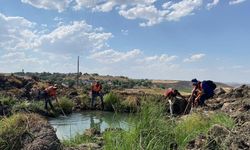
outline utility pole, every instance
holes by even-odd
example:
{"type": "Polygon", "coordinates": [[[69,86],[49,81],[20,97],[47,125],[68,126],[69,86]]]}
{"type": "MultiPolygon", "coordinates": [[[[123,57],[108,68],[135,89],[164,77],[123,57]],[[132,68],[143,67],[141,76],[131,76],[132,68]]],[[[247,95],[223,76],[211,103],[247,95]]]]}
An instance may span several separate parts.
{"type": "Polygon", "coordinates": [[[79,57],[78,55],[77,64],[77,89],[79,85],[79,57]]]}

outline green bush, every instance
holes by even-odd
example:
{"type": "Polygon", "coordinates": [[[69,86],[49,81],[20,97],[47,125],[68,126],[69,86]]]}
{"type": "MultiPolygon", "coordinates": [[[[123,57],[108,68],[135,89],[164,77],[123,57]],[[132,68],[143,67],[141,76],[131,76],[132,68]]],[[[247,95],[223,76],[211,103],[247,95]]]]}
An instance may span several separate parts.
{"type": "Polygon", "coordinates": [[[198,114],[196,113],[185,116],[179,119],[175,118],[177,120],[168,119],[164,114],[164,106],[159,103],[155,103],[149,102],[152,100],[147,100],[147,103],[143,103],[139,113],[137,114],[138,118],[136,120],[134,127],[128,131],[109,131],[104,133],[105,149],[109,150],[110,149],[117,150],[124,149],[122,150],[139,149],[151,150],[166,149],[170,149],[170,147],[174,145],[178,145],[178,149],[185,149],[187,143],[201,134],[207,134],[208,130],[215,124],[218,124],[226,127],[230,129],[234,127],[234,123],[233,119],[226,115],[221,113],[211,114],[198,114]]]}
{"type": "Polygon", "coordinates": [[[91,86],[87,84],[83,84],[82,87],[84,95],[85,94],[89,94],[90,89],[91,91],[91,86]]]}
{"type": "Polygon", "coordinates": [[[171,133],[173,127],[171,123],[167,123],[169,122],[165,119],[163,108],[161,105],[154,103],[149,103],[147,104],[143,104],[141,110],[137,115],[138,118],[136,120],[134,128],[133,128],[128,131],[109,131],[104,133],[105,147],[105,149],[109,149],[118,150],[122,149],[126,150],[135,149],[135,150],[140,149],[150,150],[155,149],[155,150],[162,149],[169,149],[169,145],[174,141],[174,137],[171,133]]]}
{"type": "MultiPolygon", "coordinates": [[[[31,103],[30,103],[28,107],[28,111],[31,112],[37,113],[43,116],[57,117],[62,113],[61,108],[60,110],[57,103],[56,105],[54,104],[52,105],[56,108],[55,109],[54,111],[49,111],[44,108],[45,104],[45,102],[43,101],[36,101],[31,103]]],[[[50,106],[47,107],[50,109],[50,106]]]]}
{"type": "Polygon", "coordinates": [[[111,92],[109,93],[104,96],[104,102],[106,109],[111,111],[116,110],[114,111],[119,111],[119,110],[121,106],[120,102],[120,98],[119,95],[113,92],[111,92]]]}
{"type": "Polygon", "coordinates": [[[21,142],[23,134],[24,135],[27,131],[25,123],[29,121],[28,120],[24,115],[20,114],[16,114],[8,118],[3,118],[5,119],[0,120],[0,149],[5,150],[9,150],[20,149],[22,144],[21,142]]]}
{"type": "Polygon", "coordinates": [[[221,113],[211,114],[210,115],[200,114],[194,113],[183,118],[179,121],[174,129],[174,132],[175,136],[178,146],[182,149],[184,149],[188,142],[196,137],[201,134],[201,133],[206,134],[209,129],[215,124],[218,124],[226,127],[231,128],[234,126],[234,122],[232,118],[231,118],[225,114],[221,113]]]}
{"type": "Polygon", "coordinates": [[[44,108],[44,104],[45,106],[44,101],[38,101],[36,102],[32,102],[29,107],[31,111],[32,110],[33,112],[42,111],[46,111],[44,108]]]}
{"type": "Polygon", "coordinates": [[[12,108],[11,113],[12,111],[12,115],[13,114],[20,112],[31,113],[36,113],[41,115],[46,116],[48,115],[52,117],[52,116],[54,117],[59,116],[62,111],[58,106],[58,104],[54,105],[56,109],[54,110],[56,111],[50,111],[48,112],[44,107],[44,101],[37,101],[31,102],[27,101],[23,101],[23,102],[16,103],[12,108]]]}
{"type": "Polygon", "coordinates": [[[137,97],[129,96],[123,101],[122,102],[122,108],[123,106],[125,112],[137,112],[139,110],[140,104],[140,103],[137,97]]]}
{"type": "Polygon", "coordinates": [[[222,113],[217,113],[213,114],[210,118],[210,126],[214,125],[215,124],[223,125],[224,126],[230,129],[231,129],[235,126],[235,122],[234,121],[231,117],[226,114],[222,113]]]}
{"type": "Polygon", "coordinates": [[[89,107],[90,107],[90,99],[89,95],[85,94],[83,94],[79,96],[82,107],[86,107],[84,108],[89,107]]]}
{"type": "Polygon", "coordinates": [[[38,115],[33,113],[28,114],[22,113],[17,113],[19,114],[15,114],[8,118],[3,118],[5,119],[0,120],[0,149],[3,150],[18,150],[22,149],[25,145],[23,144],[27,144],[27,139],[31,139],[35,138],[31,132],[34,132],[32,128],[37,126],[46,125],[47,125],[47,121],[38,115]]]}
{"type": "Polygon", "coordinates": [[[103,83],[102,85],[102,89],[103,93],[109,93],[111,90],[111,86],[106,83],[103,83]]]}
{"type": "Polygon", "coordinates": [[[72,101],[73,100],[71,100],[66,97],[63,97],[59,98],[59,103],[57,103],[56,102],[55,107],[60,110],[57,111],[63,111],[63,113],[68,114],[72,113],[72,111],[74,104],[72,101]]]}
{"type": "Polygon", "coordinates": [[[17,103],[13,106],[12,111],[12,113],[21,112],[21,111],[28,112],[29,111],[29,107],[30,103],[28,101],[25,101],[17,103]]]}
{"type": "Polygon", "coordinates": [[[89,96],[85,94],[83,94],[79,95],[77,98],[76,96],[75,102],[77,106],[78,107],[79,107],[83,110],[90,107],[90,97],[89,96]]]}
{"type": "Polygon", "coordinates": [[[3,105],[12,106],[17,102],[17,100],[10,97],[8,97],[0,96],[0,101],[1,101],[3,105]]]}

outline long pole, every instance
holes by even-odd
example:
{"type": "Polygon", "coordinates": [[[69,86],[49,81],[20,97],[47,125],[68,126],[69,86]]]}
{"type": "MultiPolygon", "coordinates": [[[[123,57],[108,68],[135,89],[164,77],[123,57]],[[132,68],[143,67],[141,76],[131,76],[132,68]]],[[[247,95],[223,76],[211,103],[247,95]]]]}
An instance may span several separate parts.
{"type": "Polygon", "coordinates": [[[77,64],[77,89],[79,85],[79,57],[78,55],[77,64]]]}

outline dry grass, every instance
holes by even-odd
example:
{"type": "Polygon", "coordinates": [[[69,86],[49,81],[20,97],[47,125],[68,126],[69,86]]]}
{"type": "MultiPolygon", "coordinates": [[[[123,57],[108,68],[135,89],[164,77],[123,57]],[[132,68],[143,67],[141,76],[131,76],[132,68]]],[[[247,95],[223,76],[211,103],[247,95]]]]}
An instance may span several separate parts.
{"type": "Polygon", "coordinates": [[[35,114],[27,114],[17,113],[19,114],[14,114],[14,115],[8,118],[5,118],[0,121],[0,149],[3,150],[12,150],[21,149],[23,145],[22,141],[25,135],[29,135],[32,136],[29,132],[30,128],[39,125],[46,123],[46,120],[35,114]]]}
{"type": "Polygon", "coordinates": [[[152,80],[152,83],[163,84],[174,84],[180,82],[176,80],[152,80]]]}

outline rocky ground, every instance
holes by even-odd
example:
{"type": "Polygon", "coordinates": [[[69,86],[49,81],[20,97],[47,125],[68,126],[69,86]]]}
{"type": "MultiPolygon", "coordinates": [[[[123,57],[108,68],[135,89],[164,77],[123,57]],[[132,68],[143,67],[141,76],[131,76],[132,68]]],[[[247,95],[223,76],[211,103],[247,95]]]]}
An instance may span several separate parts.
{"type": "Polygon", "coordinates": [[[207,149],[215,149],[242,150],[246,150],[250,149],[250,92],[250,87],[244,85],[240,87],[233,89],[226,93],[223,89],[217,89],[215,98],[211,99],[206,102],[207,106],[202,109],[208,111],[223,112],[229,115],[234,119],[236,124],[234,128],[231,130],[219,125],[215,125],[209,130],[208,135],[201,135],[195,139],[189,142],[189,144],[187,147],[188,150],[207,149]]]}
{"type": "Polygon", "coordinates": [[[89,143],[81,144],[75,147],[64,147],[64,150],[87,150],[91,149],[96,150],[102,150],[104,145],[103,136],[102,138],[102,133],[96,129],[94,128],[89,128],[91,129],[87,129],[84,131],[84,135],[90,138],[94,139],[95,143],[91,142],[89,143]]]}
{"type": "Polygon", "coordinates": [[[63,148],[62,145],[56,135],[56,133],[52,126],[48,123],[46,119],[36,114],[30,113],[32,114],[17,114],[13,115],[10,119],[3,120],[1,123],[6,124],[1,126],[0,135],[0,149],[4,149],[19,150],[17,149],[26,150],[59,150],[63,148]]]}
{"type": "Polygon", "coordinates": [[[29,127],[30,127],[29,132],[32,136],[33,135],[32,137],[28,136],[25,136],[23,139],[23,143],[24,147],[21,149],[26,150],[36,150],[40,149],[47,150],[58,150],[62,149],[62,146],[59,140],[56,135],[55,131],[47,121],[43,119],[38,117],[37,119],[32,120],[34,118],[31,118],[35,116],[29,116],[29,127]],[[31,123],[30,121],[31,119],[32,121],[31,123]]]}

